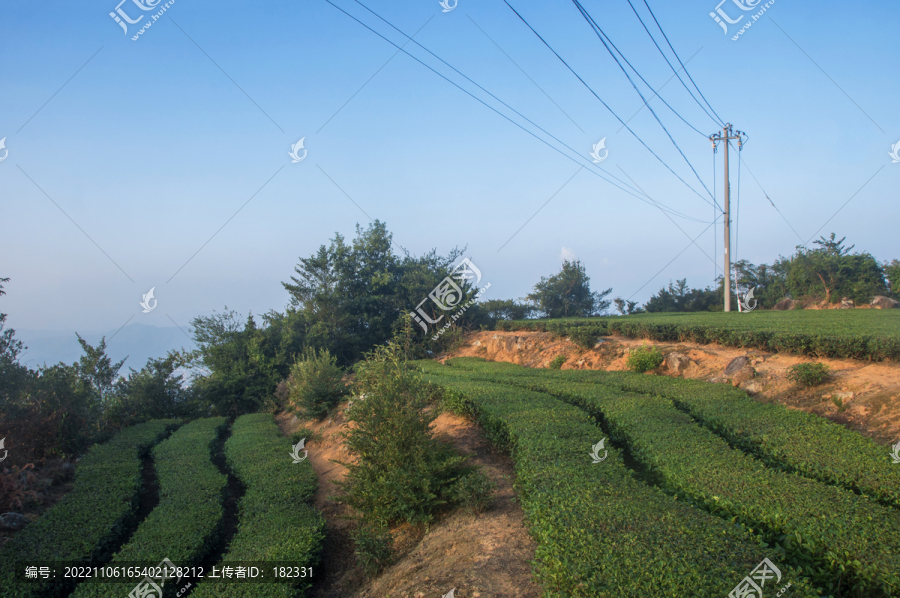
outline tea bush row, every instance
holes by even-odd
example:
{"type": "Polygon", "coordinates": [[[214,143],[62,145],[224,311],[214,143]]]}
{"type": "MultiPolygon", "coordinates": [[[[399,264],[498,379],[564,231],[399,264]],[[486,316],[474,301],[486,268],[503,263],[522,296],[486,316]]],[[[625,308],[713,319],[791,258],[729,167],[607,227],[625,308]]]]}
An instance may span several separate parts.
{"type": "MultiPolygon", "coordinates": [[[[429,362],[420,363],[430,382],[451,390],[469,403],[467,411],[475,416],[493,442],[510,449],[517,473],[516,488],[532,534],[536,540],[537,577],[553,595],[580,598],[603,596],[724,597],[765,557],[776,558],[744,529],[696,509],[636,480],[624,465],[622,454],[611,446],[603,463],[593,464],[588,453],[602,435],[586,412],[544,394],[472,379],[471,373],[429,362]]],[[[784,566],[784,582],[791,580],[793,596],[818,596],[794,570],[784,566]]]]}
{"type": "Polygon", "coordinates": [[[669,398],[679,408],[738,448],[756,457],[770,467],[792,472],[867,495],[881,503],[900,508],[900,467],[893,466],[888,449],[853,431],[818,416],[772,403],[759,403],[741,390],[728,385],[714,384],[699,380],[637,375],[632,373],[582,370],[567,370],[560,373],[534,370],[511,364],[487,362],[477,358],[457,358],[449,361],[452,365],[486,373],[501,372],[509,375],[532,376],[538,373],[558,379],[596,383],[631,392],[669,398]]]}
{"type": "MultiPolygon", "coordinates": [[[[263,413],[240,416],[233,425],[232,436],[224,443],[228,466],[247,489],[240,501],[238,529],[219,567],[231,561],[288,561],[312,568],[315,574],[324,535],[325,519],[308,504],[317,488],[316,476],[308,459],[296,465],[290,457],[291,447],[289,440],[281,436],[272,415],[263,413]]],[[[202,581],[191,595],[196,598],[259,598],[301,596],[310,583],[311,576],[284,583],[230,583],[202,581]]]]}
{"type": "Polygon", "coordinates": [[[633,395],[601,385],[555,380],[538,375],[533,377],[509,377],[499,374],[486,379],[508,382],[562,397],[605,422],[613,440],[627,445],[632,455],[659,478],[668,492],[685,497],[713,513],[738,521],[761,532],[767,541],[778,541],[793,563],[802,565],[805,571],[831,590],[853,588],[855,596],[893,596],[900,592],[900,513],[849,492],[792,474],[770,469],[758,461],[734,449],[712,432],[698,425],[665,398],[633,395]]]}
{"type": "MultiPolygon", "coordinates": [[[[78,464],[73,488],[65,498],[12,538],[0,551],[0,585],[4,597],[21,598],[42,596],[54,592],[49,583],[34,582],[20,583],[13,581],[16,561],[28,564],[40,561],[81,561],[98,565],[106,560],[132,524],[132,519],[138,507],[141,489],[141,459],[151,447],[179,423],[174,420],[154,420],[124,429],[106,443],[92,447],[78,464]]],[[[60,584],[53,584],[57,592],[64,591],[60,584]]]]}
{"type": "MultiPolygon", "coordinates": [[[[223,416],[196,420],[182,427],[153,449],[154,464],[159,482],[160,502],[139,526],[129,541],[114,556],[111,562],[139,562],[154,566],[166,557],[178,567],[189,567],[197,565],[218,545],[218,536],[223,516],[222,498],[227,479],[211,461],[211,445],[227,428],[227,419],[223,416]]],[[[118,598],[131,590],[114,583],[82,583],[73,594],[73,598],[118,598]]]]}

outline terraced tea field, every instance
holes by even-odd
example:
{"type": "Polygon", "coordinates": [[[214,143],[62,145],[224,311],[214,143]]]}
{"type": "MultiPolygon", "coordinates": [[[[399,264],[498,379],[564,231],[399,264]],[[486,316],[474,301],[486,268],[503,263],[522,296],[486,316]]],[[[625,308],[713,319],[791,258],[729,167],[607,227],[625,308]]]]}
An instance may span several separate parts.
{"type": "Polygon", "coordinates": [[[538,539],[537,576],[554,596],[728,596],[766,557],[779,571],[766,581],[764,595],[775,595],[788,587],[791,596],[900,596],[900,467],[891,463],[890,450],[831,422],[773,404],[759,404],[737,389],[698,382],[616,372],[534,370],[510,364],[461,357],[445,364],[419,362],[429,381],[446,389],[445,404],[476,419],[495,443],[509,451],[515,463],[518,491],[533,535],[538,539]],[[601,438],[610,443],[595,449],[601,438]]]}
{"type": "Polygon", "coordinates": [[[139,587],[138,596],[157,596],[140,592],[160,587],[167,595],[255,597],[302,595],[318,562],[325,520],[307,504],[316,488],[316,477],[308,462],[293,463],[289,456],[290,442],[281,436],[271,414],[255,414],[239,417],[232,425],[223,417],[199,419],[183,425],[173,420],[147,422],[124,430],[107,443],[93,447],[77,466],[74,489],[59,503],[9,541],[0,552],[0,586],[4,598],[23,598],[70,595],[79,598],[125,596],[139,587]],[[210,571],[236,570],[253,564],[264,571],[267,583],[250,583],[233,576],[228,582],[210,579],[210,571]],[[48,578],[24,579],[24,568],[47,566],[48,578]],[[142,461],[151,460],[157,483],[149,485],[142,475],[142,461]],[[228,509],[235,494],[241,495],[235,509],[236,526],[228,526],[228,509]],[[163,579],[158,568],[178,567],[181,579],[163,579]],[[286,571],[276,580],[271,566],[292,564],[298,571],[286,571]],[[147,496],[159,498],[147,508],[147,496]]]}
{"type": "Polygon", "coordinates": [[[592,333],[597,336],[610,334],[668,342],[718,343],[723,345],[830,358],[849,358],[878,361],[900,359],[900,310],[854,309],[848,310],[753,311],[748,313],[729,312],[685,313],[659,313],[599,318],[566,318],[551,320],[498,321],[497,330],[536,330],[576,336],[592,333]]]}
{"type": "MultiPolygon", "coordinates": [[[[432,361],[415,362],[425,379],[439,388],[443,408],[473,419],[491,442],[513,458],[517,499],[534,542],[534,577],[548,598],[604,598],[760,596],[746,591],[758,587],[764,596],[859,598],[900,596],[900,466],[892,463],[890,449],[830,421],[772,403],[759,403],[737,388],[686,379],[589,370],[539,370],[473,358],[455,358],[445,365],[432,361]]],[[[73,491],[0,549],[0,593],[4,598],[160,596],[141,592],[159,587],[165,597],[299,597],[309,595],[314,573],[328,554],[323,554],[325,518],[309,504],[318,485],[310,460],[292,463],[289,443],[270,414],[252,414],[230,421],[224,417],[147,422],[124,430],[107,443],[93,447],[78,464],[73,491]],[[210,577],[210,571],[237,571],[253,565],[262,570],[266,584],[210,577]],[[182,569],[178,580],[148,570],[160,565],[182,569]],[[56,576],[25,578],[25,568],[43,566],[56,576]],[[278,565],[296,567],[294,576],[273,578],[278,565]]],[[[459,587],[458,598],[475,596],[459,587]]]]}

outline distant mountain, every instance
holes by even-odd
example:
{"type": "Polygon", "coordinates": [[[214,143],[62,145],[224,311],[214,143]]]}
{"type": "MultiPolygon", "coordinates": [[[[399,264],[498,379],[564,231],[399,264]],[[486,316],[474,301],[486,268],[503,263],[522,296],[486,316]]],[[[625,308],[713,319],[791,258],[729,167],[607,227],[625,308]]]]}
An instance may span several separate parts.
{"type": "MultiPolygon", "coordinates": [[[[117,332],[113,330],[101,333],[79,332],[90,345],[96,346],[105,335],[107,342],[107,353],[114,362],[128,357],[119,373],[126,376],[130,367],[140,371],[150,357],[164,357],[168,351],[184,349],[190,350],[196,348],[194,343],[186,334],[190,331],[174,327],[158,327],[141,324],[129,324],[117,332]]],[[[20,340],[28,347],[20,356],[20,362],[33,369],[43,364],[52,365],[62,362],[69,364],[76,362],[83,354],[75,332],[16,329],[16,338],[20,340]]]]}

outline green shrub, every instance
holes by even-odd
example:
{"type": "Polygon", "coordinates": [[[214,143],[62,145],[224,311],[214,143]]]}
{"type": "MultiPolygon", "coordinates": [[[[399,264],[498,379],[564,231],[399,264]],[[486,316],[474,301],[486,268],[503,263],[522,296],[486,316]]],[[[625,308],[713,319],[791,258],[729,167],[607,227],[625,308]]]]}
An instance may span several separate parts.
{"type": "Polygon", "coordinates": [[[441,395],[442,396],[441,405],[442,409],[450,412],[461,417],[472,417],[472,411],[471,405],[464,395],[451,389],[441,388],[441,395]]]}
{"type": "Polygon", "coordinates": [[[480,513],[486,510],[492,503],[495,484],[480,470],[475,470],[460,477],[455,483],[451,491],[452,498],[460,507],[469,511],[474,514],[480,513]]]}
{"type": "Polygon", "coordinates": [[[597,338],[603,335],[606,329],[606,325],[592,325],[590,326],[583,326],[571,327],[568,331],[569,338],[578,345],[584,348],[590,349],[595,346],[597,338]]]}
{"type": "Polygon", "coordinates": [[[341,396],[346,393],[346,388],[342,381],[343,372],[337,364],[336,358],[329,353],[327,349],[318,352],[308,348],[303,354],[302,359],[298,359],[292,367],[288,384],[290,401],[294,406],[298,407],[305,416],[312,418],[321,419],[339,402],[341,396]]]}
{"type": "Polygon", "coordinates": [[[557,355],[548,365],[548,369],[554,369],[559,370],[565,361],[566,361],[567,357],[563,355],[557,355]]]}
{"type": "MultiPolygon", "coordinates": [[[[325,518],[308,504],[317,488],[316,476],[308,459],[296,465],[290,458],[291,446],[288,439],[283,437],[271,414],[262,413],[242,416],[233,423],[231,436],[224,445],[227,464],[247,490],[240,500],[238,530],[218,567],[237,561],[257,561],[290,562],[313,568],[317,566],[324,536],[325,518]]],[[[290,581],[271,583],[235,583],[202,581],[191,595],[195,598],[247,598],[292,597],[300,595],[309,587],[311,576],[290,581]]]]}
{"type": "Polygon", "coordinates": [[[16,535],[0,549],[0,583],[4,598],[24,598],[47,595],[48,584],[39,581],[20,584],[14,581],[15,562],[60,561],[78,561],[95,565],[104,563],[129,529],[138,507],[141,489],[141,457],[170,430],[178,424],[173,420],[154,420],[125,429],[106,443],[92,447],[77,466],[74,487],[61,501],[16,535]]]}
{"type": "Polygon", "coordinates": [[[355,404],[347,416],[354,425],[342,435],[349,453],[356,459],[350,463],[341,463],[349,469],[345,481],[339,484],[345,491],[341,500],[359,511],[366,523],[380,524],[403,520],[414,524],[431,522],[438,508],[450,501],[449,491],[462,469],[463,457],[456,454],[449,445],[434,438],[429,426],[439,414],[439,410],[424,411],[436,392],[405,359],[402,344],[395,340],[368,353],[367,360],[356,365],[355,395],[365,393],[366,399],[355,404]]]}
{"type": "Polygon", "coordinates": [[[386,526],[371,526],[363,523],[351,533],[354,542],[357,561],[369,577],[375,576],[393,562],[393,538],[386,526]]]}
{"type": "Polygon", "coordinates": [[[830,377],[830,368],[825,364],[817,362],[815,363],[807,363],[797,364],[788,368],[788,378],[805,386],[810,387],[822,384],[830,377]]]}
{"type": "Polygon", "coordinates": [[[654,347],[649,347],[643,346],[630,351],[627,361],[628,368],[637,373],[643,373],[658,368],[662,363],[664,358],[661,352],[654,347]]]}

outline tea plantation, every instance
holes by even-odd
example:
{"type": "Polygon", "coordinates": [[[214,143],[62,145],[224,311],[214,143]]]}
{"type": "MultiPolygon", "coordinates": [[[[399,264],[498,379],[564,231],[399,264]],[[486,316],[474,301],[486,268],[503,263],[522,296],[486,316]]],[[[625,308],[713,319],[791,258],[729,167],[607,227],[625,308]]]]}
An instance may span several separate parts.
{"type": "Polygon", "coordinates": [[[443,388],[445,407],[478,420],[493,441],[512,455],[517,473],[517,488],[530,530],[538,542],[536,576],[554,595],[586,598],[600,596],[728,596],[764,557],[776,565],[791,596],[827,596],[884,597],[900,595],[900,467],[892,464],[889,450],[845,428],[809,414],[758,403],[734,387],[618,372],[536,370],[506,363],[492,363],[473,358],[455,358],[445,364],[419,362],[429,381],[443,388]],[[598,462],[590,453],[601,438],[611,442],[599,450],[607,455],[598,462]]]}
{"type": "Polygon", "coordinates": [[[733,312],[657,313],[595,318],[563,318],[552,320],[523,320],[498,322],[497,329],[510,331],[521,330],[552,332],[577,338],[585,336],[585,346],[594,346],[590,341],[599,336],[615,334],[631,338],[643,338],[665,342],[717,343],[728,346],[752,348],[775,352],[787,352],[818,357],[849,358],[878,361],[900,359],[900,310],[855,309],[841,310],[755,311],[744,313],[733,312]]]}

